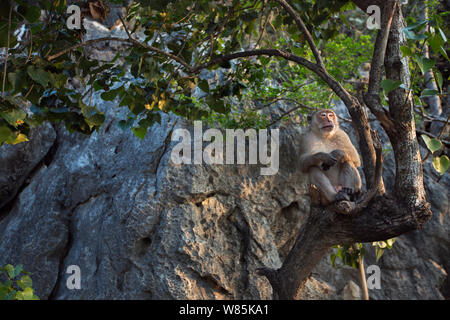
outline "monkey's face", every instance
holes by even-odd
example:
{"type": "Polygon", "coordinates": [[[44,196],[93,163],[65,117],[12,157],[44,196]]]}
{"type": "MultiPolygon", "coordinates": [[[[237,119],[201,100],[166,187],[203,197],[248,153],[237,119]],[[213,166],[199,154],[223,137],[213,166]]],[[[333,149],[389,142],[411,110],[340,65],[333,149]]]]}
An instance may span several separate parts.
{"type": "Polygon", "coordinates": [[[338,125],[335,113],[333,111],[329,110],[323,110],[316,112],[314,116],[314,125],[319,133],[322,135],[332,135],[336,130],[338,125]]]}

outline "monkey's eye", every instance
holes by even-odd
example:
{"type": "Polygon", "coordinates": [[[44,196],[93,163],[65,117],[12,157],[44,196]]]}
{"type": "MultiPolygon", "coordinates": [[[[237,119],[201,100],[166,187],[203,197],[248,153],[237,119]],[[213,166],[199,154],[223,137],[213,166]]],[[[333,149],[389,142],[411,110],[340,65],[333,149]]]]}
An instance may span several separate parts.
{"type": "Polygon", "coordinates": [[[321,116],[321,117],[325,118],[326,117],[326,113],[322,113],[321,116]]]}
{"type": "Polygon", "coordinates": [[[334,118],[334,114],[332,113],[327,114],[332,118],[333,116],[334,118]]]}

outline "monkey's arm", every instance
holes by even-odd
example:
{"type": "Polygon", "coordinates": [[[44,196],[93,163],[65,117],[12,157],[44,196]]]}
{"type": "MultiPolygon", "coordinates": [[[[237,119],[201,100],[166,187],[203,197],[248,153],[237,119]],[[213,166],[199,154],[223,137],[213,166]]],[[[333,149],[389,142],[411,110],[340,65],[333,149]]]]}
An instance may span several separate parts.
{"type": "Polygon", "coordinates": [[[310,168],[314,166],[318,167],[323,170],[328,170],[331,166],[336,165],[337,159],[327,153],[323,152],[317,152],[316,153],[317,149],[314,145],[317,139],[313,134],[307,133],[302,134],[300,155],[301,154],[299,161],[300,161],[300,167],[301,171],[305,173],[309,172],[310,168]]]}
{"type": "Polygon", "coordinates": [[[340,143],[339,143],[342,147],[342,149],[336,150],[335,150],[330,154],[333,156],[338,159],[338,161],[342,163],[345,162],[350,162],[356,167],[360,167],[361,163],[360,162],[360,158],[358,153],[347,134],[342,130],[340,130],[338,140],[339,138],[340,143]]]}

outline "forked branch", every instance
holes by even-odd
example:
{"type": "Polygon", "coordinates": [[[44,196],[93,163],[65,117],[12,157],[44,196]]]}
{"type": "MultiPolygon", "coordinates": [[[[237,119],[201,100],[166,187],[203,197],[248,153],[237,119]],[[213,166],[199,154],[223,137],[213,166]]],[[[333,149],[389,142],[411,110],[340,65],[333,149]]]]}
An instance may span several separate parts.
{"type": "Polygon", "coordinates": [[[371,111],[378,119],[385,130],[393,132],[395,131],[395,126],[389,115],[385,110],[382,105],[379,94],[381,90],[381,85],[383,74],[383,67],[388,39],[392,21],[397,5],[396,0],[390,0],[385,3],[382,17],[381,28],[378,32],[374,48],[373,56],[371,64],[368,88],[367,93],[363,96],[365,104],[368,106],[371,111]]]}

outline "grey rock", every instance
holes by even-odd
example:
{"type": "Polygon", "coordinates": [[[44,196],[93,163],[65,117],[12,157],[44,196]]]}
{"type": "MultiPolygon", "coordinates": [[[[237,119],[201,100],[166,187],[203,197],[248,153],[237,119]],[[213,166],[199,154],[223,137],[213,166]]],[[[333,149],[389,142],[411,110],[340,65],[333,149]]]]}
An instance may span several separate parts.
{"type": "Polygon", "coordinates": [[[29,137],[30,142],[16,145],[9,145],[5,144],[0,147],[0,209],[4,206],[16,196],[18,190],[36,167],[47,154],[54,143],[56,135],[51,125],[47,123],[38,128],[31,130],[29,137]]]}
{"type": "Polygon", "coordinates": [[[361,300],[361,290],[359,286],[354,282],[351,279],[344,288],[343,291],[342,296],[343,300],[361,300]]]}
{"type": "MultiPolygon", "coordinates": [[[[299,173],[297,165],[300,132],[296,125],[288,124],[280,127],[280,171],[275,176],[261,176],[258,165],[176,165],[170,159],[170,153],[177,142],[170,140],[173,130],[184,127],[192,132],[192,124],[171,114],[162,114],[162,122],[151,127],[144,141],[117,127],[117,121],[124,117],[124,111],[115,107],[114,102],[96,102],[106,113],[107,119],[103,128],[89,137],[69,133],[62,127],[56,128],[57,145],[46,165],[29,165],[34,174],[21,173],[22,180],[29,179],[4,213],[0,225],[0,265],[22,263],[32,274],[36,294],[42,298],[59,299],[272,299],[272,290],[266,279],[255,274],[255,270],[262,266],[278,268],[294,243],[297,233],[309,210],[306,177],[299,173]],[[81,290],[69,290],[66,284],[70,275],[65,272],[71,264],[79,266],[81,271],[81,290]]],[[[434,216],[422,229],[399,237],[392,250],[386,252],[379,262],[375,262],[372,246],[366,243],[366,267],[376,263],[381,268],[381,289],[368,290],[372,299],[442,299],[447,286],[448,252],[448,180],[445,176],[438,183],[431,167],[425,165],[425,181],[434,216]]],[[[302,293],[302,299],[340,299],[358,296],[349,283],[359,283],[357,270],[346,267],[335,269],[331,267],[328,255],[315,268],[302,293]]],[[[55,139],[55,131],[47,126],[47,135],[32,136],[29,143],[6,148],[17,158],[24,148],[41,144],[49,136],[41,153],[46,154],[55,139]]],[[[9,169],[1,177],[7,177],[16,171],[9,169]]],[[[36,156],[33,164],[42,161],[42,156],[36,156]]]]}
{"type": "Polygon", "coordinates": [[[303,200],[305,192],[305,178],[295,172],[296,157],[292,143],[298,139],[298,131],[294,129],[281,134],[281,172],[275,176],[260,176],[258,165],[175,165],[170,160],[170,152],[175,143],[171,141],[171,133],[176,128],[192,128],[188,123],[172,115],[162,114],[161,124],[152,127],[143,141],[116,127],[121,114],[112,103],[105,103],[101,107],[107,112],[107,120],[101,132],[96,132],[89,137],[68,133],[63,127],[57,130],[59,145],[49,166],[41,168],[20,194],[11,209],[0,223],[0,265],[23,263],[26,270],[32,272],[36,294],[42,298],[62,299],[202,299],[271,298],[271,289],[266,279],[255,275],[255,269],[264,265],[275,268],[282,265],[276,244],[281,246],[293,236],[289,228],[298,229],[297,219],[307,207],[303,200]],[[72,264],[81,268],[81,290],[69,290],[65,284],[69,276],[66,271],[72,264]],[[284,234],[279,240],[274,238],[276,234],[284,234]]]}

